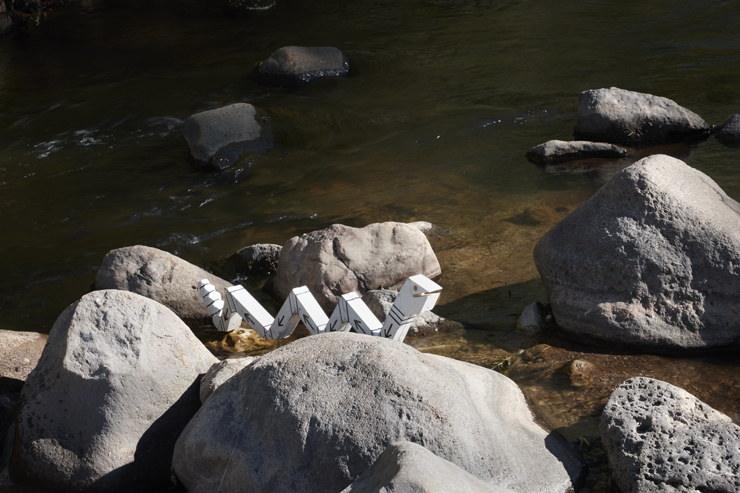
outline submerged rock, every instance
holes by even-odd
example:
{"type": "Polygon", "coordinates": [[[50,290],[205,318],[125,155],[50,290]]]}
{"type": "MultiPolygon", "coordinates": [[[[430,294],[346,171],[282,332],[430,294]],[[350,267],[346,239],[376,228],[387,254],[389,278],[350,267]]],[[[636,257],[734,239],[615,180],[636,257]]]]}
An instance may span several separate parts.
{"type": "Polygon", "coordinates": [[[128,291],[148,297],[165,305],[186,322],[211,324],[211,319],[198,293],[197,284],[202,278],[207,278],[225,298],[225,289],[232,286],[230,283],[204,270],[169,253],[155,248],[138,245],[113,250],[106,254],[96,277],[95,289],[116,289],[128,291]]]}
{"type": "Polygon", "coordinates": [[[243,154],[252,151],[259,151],[274,147],[265,122],[258,114],[254,106],[246,103],[238,103],[227,106],[194,114],[185,120],[183,126],[183,133],[189,145],[191,153],[198,165],[213,169],[224,169],[236,162],[243,154]]]}
{"type": "MultiPolygon", "coordinates": [[[[457,322],[443,318],[430,311],[426,311],[416,315],[408,331],[408,335],[428,335],[440,332],[446,332],[464,329],[463,325],[457,322]]],[[[392,290],[371,290],[362,295],[362,300],[366,304],[381,323],[385,321],[398,294],[398,291],[392,290]]]]}
{"type": "Polygon", "coordinates": [[[626,157],[628,153],[626,149],[612,144],[586,141],[572,141],[552,140],[534,147],[526,153],[526,157],[535,164],[542,164],[542,165],[574,160],[589,158],[613,158],[617,159],[626,157]]]}
{"type": "Polygon", "coordinates": [[[601,418],[600,431],[603,443],[608,455],[612,477],[621,491],[637,493],[665,492],[740,492],[740,428],[727,416],[713,409],[682,389],[661,381],[643,377],[637,377],[625,381],[611,394],[601,418]]]}
{"type": "Polygon", "coordinates": [[[379,492],[390,493],[422,492],[427,493],[516,493],[512,490],[494,486],[479,479],[452,463],[437,456],[422,446],[415,443],[406,441],[393,443],[387,447],[370,469],[340,493],[375,493],[379,492]]]}
{"type": "Polygon", "coordinates": [[[348,75],[349,69],[349,63],[342,51],[334,47],[312,47],[286,46],[277,50],[259,66],[257,77],[259,82],[266,84],[287,87],[296,87],[317,78],[348,75]]]}
{"type": "Polygon", "coordinates": [[[304,285],[308,287],[323,309],[329,312],[333,310],[342,294],[354,291],[363,295],[367,290],[400,287],[407,278],[413,275],[422,274],[430,278],[437,278],[441,273],[440,265],[425,235],[418,228],[403,223],[388,222],[371,224],[363,228],[357,228],[336,224],[326,229],[313,232],[289,239],[281,251],[277,274],[274,283],[275,291],[283,298],[287,297],[291,289],[304,285]]]}
{"type": "Polygon", "coordinates": [[[578,118],[575,130],[575,136],[589,140],[619,143],[659,143],[671,141],[701,140],[709,136],[711,128],[700,116],[667,98],[620,89],[614,87],[585,91],[580,95],[578,107],[578,118]]]}
{"type": "Polygon", "coordinates": [[[174,470],[190,493],[217,491],[285,492],[342,491],[371,467],[390,443],[407,440],[424,446],[432,452],[486,482],[519,491],[565,492],[581,472],[581,463],[572,449],[537,425],[518,386],[505,376],[484,368],[438,356],[422,354],[407,345],[391,340],[351,333],[329,333],[303,338],[261,357],[215,391],[180,436],[173,459],[174,470]]]}
{"type": "Polygon", "coordinates": [[[272,274],[276,272],[282,246],[274,244],[256,244],[241,249],[234,255],[234,259],[240,264],[240,269],[246,273],[251,273],[265,275],[272,274]]]}
{"type": "Polygon", "coordinates": [[[171,485],[170,470],[172,451],[177,437],[200,406],[198,395],[199,375],[206,372],[217,361],[175,314],[162,305],[139,295],[116,289],[89,293],[66,309],[55,322],[38,366],[30,375],[22,390],[15,445],[11,462],[12,477],[19,482],[48,490],[93,491],[159,491],[171,485]]]}
{"type": "Polygon", "coordinates": [[[733,114],[725,121],[717,135],[717,139],[721,142],[727,145],[736,145],[740,144],[740,114],[733,114]]]}
{"type": "Polygon", "coordinates": [[[657,351],[668,351],[719,347],[735,343],[740,337],[740,306],[737,302],[740,282],[740,204],[730,198],[709,177],[678,160],[664,155],[654,155],[641,160],[620,172],[590,199],[541,238],[534,249],[534,259],[549,296],[556,321],[563,331],[575,337],[657,351]]]}

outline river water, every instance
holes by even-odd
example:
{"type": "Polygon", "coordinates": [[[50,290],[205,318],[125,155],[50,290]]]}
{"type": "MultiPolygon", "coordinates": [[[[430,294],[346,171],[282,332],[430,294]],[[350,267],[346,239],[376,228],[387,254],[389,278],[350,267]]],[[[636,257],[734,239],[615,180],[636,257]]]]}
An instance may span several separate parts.
{"type": "MultiPolygon", "coordinates": [[[[450,232],[433,240],[443,271],[439,313],[467,324],[465,332],[408,341],[418,348],[501,369],[517,381],[550,421],[570,439],[595,436],[599,410],[614,385],[635,374],[653,375],[684,386],[740,422],[738,362],[733,354],[678,358],[636,355],[579,346],[552,334],[534,338],[514,332],[515,314],[532,301],[548,302],[531,257],[534,244],[546,231],[590,197],[611,175],[634,160],[547,169],[530,164],[523,155],[531,147],[551,139],[572,139],[580,91],[612,86],[669,97],[716,125],[740,109],[740,8],[732,2],[670,1],[653,2],[482,0],[311,1],[283,0],[267,11],[239,15],[203,0],[82,0],[0,40],[0,328],[47,332],[62,309],[88,292],[106,251],[135,244],[153,245],[239,282],[256,283],[231,271],[225,259],[244,246],[259,242],[281,244],[293,236],[339,223],[356,226],[382,221],[429,221],[450,232]],[[192,113],[237,102],[251,102],[272,120],[276,148],[246,157],[223,173],[207,173],[193,168],[180,125],[192,113]],[[254,65],[283,45],[334,46],[344,51],[351,63],[350,77],[319,80],[293,91],[265,87],[254,81],[254,65]],[[591,385],[577,385],[560,369],[574,358],[589,359],[602,369],[591,385]]],[[[641,150],[674,154],[714,178],[732,198],[740,199],[739,151],[710,140],[696,145],[641,150]]]]}

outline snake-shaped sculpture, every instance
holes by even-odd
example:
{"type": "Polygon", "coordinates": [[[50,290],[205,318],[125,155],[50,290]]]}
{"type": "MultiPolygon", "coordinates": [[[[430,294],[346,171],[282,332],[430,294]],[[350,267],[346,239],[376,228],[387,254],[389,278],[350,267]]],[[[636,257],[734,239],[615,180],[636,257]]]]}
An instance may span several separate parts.
{"type": "Polygon", "coordinates": [[[199,293],[217,329],[224,332],[229,332],[239,328],[243,320],[264,339],[278,339],[290,336],[299,322],[303,322],[311,334],[354,330],[359,333],[403,341],[416,314],[432,309],[438,300],[442,287],[423,275],[414,275],[405,281],[384,323],[380,322],[361,299],[360,295],[354,292],[342,295],[332,315],[328,318],[306,286],[299,287],[292,290],[274,319],[242,285],[228,288],[225,302],[207,278],[198,283],[199,293]]]}

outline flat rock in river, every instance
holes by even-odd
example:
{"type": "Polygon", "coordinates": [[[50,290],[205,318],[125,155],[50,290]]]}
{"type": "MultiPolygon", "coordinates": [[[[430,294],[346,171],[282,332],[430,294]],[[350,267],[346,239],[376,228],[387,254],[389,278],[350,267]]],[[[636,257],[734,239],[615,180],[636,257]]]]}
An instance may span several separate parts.
{"type": "Polygon", "coordinates": [[[170,472],[172,452],[177,437],[201,405],[198,394],[199,377],[217,361],[174,313],[162,305],[137,294],[116,290],[93,291],[66,309],[53,325],[39,364],[30,374],[21,392],[15,444],[11,461],[11,476],[20,482],[51,491],[161,491],[171,485],[170,472]]]}
{"type": "Polygon", "coordinates": [[[551,301],[554,317],[563,331],[575,337],[657,351],[668,351],[713,348],[735,344],[740,337],[740,304],[736,301],[740,287],[740,204],[728,197],[712,179],[679,160],[663,155],[654,155],[643,159],[618,173],[590,199],[543,236],[534,249],[534,259],[551,301]]]}
{"type": "Polygon", "coordinates": [[[233,286],[230,283],[198,267],[167,252],[151,247],[138,245],[113,250],[106,254],[96,277],[95,289],[117,289],[133,292],[152,299],[166,306],[188,323],[211,324],[211,319],[198,293],[197,284],[202,278],[207,278],[225,298],[225,288],[233,286]]]}
{"type": "Polygon", "coordinates": [[[263,356],[223,384],[209,398],[183,432],[174,450],[173,469],[190,493],[212,492],[295,493],[343,490],[364,473],[393,441],[410,441],[419,444],[485,482],[518,491],[545,493],[564,493],[581,473],[581,462],[570,447],[536,423],[521,391],[513,381],[491,370],[435,355],[425,354],[397,341],[353,333],[327,333],[300,339],[263,356]]]}
{"type": "Polygon", "coordinates": [[[622,158],[627,156],[627,149],[612,144],[586,141],[572,141],[552,140],[534,147],[526,153],[526,157],[531,161],[537,164],[548,164],[588,158],[622,158]]]}
{"type": "Polygon", "coordinates": [[[342,51],[334,47],[314,47],[286,46],[277,50],[259,66],[257,77],[259,82],[266,84],[288,87],[298,86],[317,78],[324,77],[343,76],[349,73],[349,63],[342,51]]]}
{"type": "Polygon", "coordinates": [[[408,493],[412,492],[435,493],[516,493],[512,490],[494,486],[479,479],[452,463],[437,456],[422,446],[415,443],[406,441],[394,443],[388,446],[371,468],[341,493],[408,493]]]}
{"type": "Polygon", "coordinates": [[[635,493],[669,492],[682,493],[711,492],[740,492],[740,427],[732,423],[729,417],[713,409],[684,390],[662,381],[643,377],[636,377],[626,381],[614,390],[607,403],[601,418],[600,432],[609,460],[612,476],[621,491],[635,493]]]}
{"type": "Polygon", "coordinates": [[[578,118],[574,134],[579,138],[596,141],[620,143],[661,143],[675,141],[700,140],[709,137],[711,127],[699,115],[666,98],[612,87],[585,91],[580,96],[578,106],[578,118]]]}
{"type": "Polygon", "coordinates": [[[197,113],[187,118],[183,124],[183,134],[189,145],[192,156],[199,165],[218,170],[226,168],[235,162],[245,153],[252,151],[258,151],[273,147],[273,143],[264,120],[258,114],[254,106],[246,103],[237,103],[223,107],[197,113]]]}
{"type": "Polygon", "coordinates": [[[425,234],[415,227],[404,223],[387,222],[371,224],[361,229],[337,224],[325,229],[294,237],[286,242],[281,252],[274,284],[275,291],[283,298],[287,297],[291,289],[306,285],[325,311],[332,312],[342,294],[354,291],[363,295],[367,290],[400,287],[409,276],[422,274],[430,278],[437,278],[441,273],[441,268],[425,234]]]}

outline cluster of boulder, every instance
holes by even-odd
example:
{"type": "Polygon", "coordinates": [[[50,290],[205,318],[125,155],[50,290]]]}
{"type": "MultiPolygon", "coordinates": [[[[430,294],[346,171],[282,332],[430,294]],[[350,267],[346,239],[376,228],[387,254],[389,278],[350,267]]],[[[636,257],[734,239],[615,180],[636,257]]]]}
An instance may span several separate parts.
{"type": "MultiPolygon", "coordinates": [[[[216,361],[183,321],[207,318],[193,288],[198,279],[206,276],[222,289],[230,284],[157,249],[139,246],[115,250],[106,255],[96,280],[97,288],[66,309],[55,323],[40,359],[21,390],[17,413],[0,455],[10,455],[9,471],[13,480],[32,487],[76,491],[161,491],[179,482],[189,491],[379,491],[518,491],[565,492],[575,487],[585,472],[578,454],[556,434],[542,428],[515,382],[492,370],[438,356],[423,354],[403,343],[354,333],[330,333],[304,338],[258,358],[216,361]]],[[[404,251],[417,258],[416,271],[435,278],[441,271],[425,236],[417,227],[400,223],[383,223],[361,228],[334,227],[290,240],[279,252],[278,276],[286,264],[297,279],[328,285],[322,292],[325,304],[344,285],[331,282],[332,275],[354,280],[348,286],[366,294],[397,285],[409,273],[404,251]],[[295,270],[295,258],[316,255],[303,275],[295,270]],[[374,255],[363,257],[357,242],[364,242],[374,255]],[[378,266],[391,267],[397,262],[396,278],[378,266]],[[311,270],[320,263],[328,267],[323,274],[311,270]]]]}
{"type": "MultiPolygon", "coordinates": [[[[183,122],[183,134],[189,145],[192,157],[197,166],[205,169],[222,170],[230,166],[246,154],[267,150],[275,146],[268,118],[258,109],[247,103],[237,103],[222,107],[200,112],[190,116],[183,122]]],[[[333,47],[312,47],[286,46],[275,51],[264,61],[259,63],[256,76],[257,80],[263,84],[288,88],[296,88],[316,78],[346,76],[349,72],[349,63],[343,52],[333,47]]]]}
{"type": "Polygon", "coordinates": [[[578,115],[574,133],[576,138],[582,140],[570,141],[554,140],[534,147],[525,154],[529,160],[537,164],[544,165],[589,158],[602,158],[619,159],[632,155],[631,148],[676,142],[696,142],[707,139],[712,133],[717,133],[717,139],[728,145],[740,144],[740,115],[733,115],[720,127],[710,125],[698,115],[667,98],[613,87],[583,91],[578,102],[578,115]]]}

